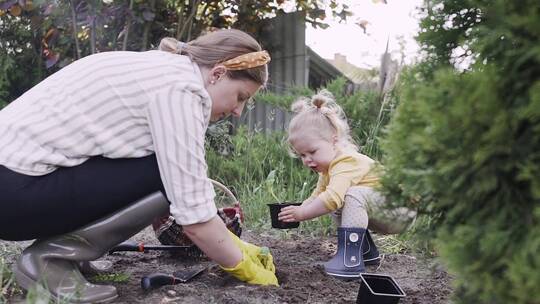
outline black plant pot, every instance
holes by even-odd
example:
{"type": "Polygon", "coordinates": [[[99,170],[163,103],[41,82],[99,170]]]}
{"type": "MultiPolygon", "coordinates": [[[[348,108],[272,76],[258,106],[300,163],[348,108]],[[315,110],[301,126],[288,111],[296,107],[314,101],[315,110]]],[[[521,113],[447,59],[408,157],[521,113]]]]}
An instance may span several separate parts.
{"type": "Polygon", "coordinates": [[[360,286],[357,298],[357,304],[394,304],[398,303],[400,299],[406,296],[406,295],[396,282],[391,276],[374,274],[362,273],[360,275],[361,279],[360,286]]]}
{"type": "Polygon", "coordinates": [[[278,219],[278,215],[283,207],[290,206],[292,205],[297,206],[301,205],[301,203],[290,203],[284,202],[286,203],[278,203],[266,204],[269,206],[270,210],[271,220],[272,226],[273,228],[282,229],[286,229],[295,228],[299,227],[299,222],[283,222],[279,220],[278,219]]]}

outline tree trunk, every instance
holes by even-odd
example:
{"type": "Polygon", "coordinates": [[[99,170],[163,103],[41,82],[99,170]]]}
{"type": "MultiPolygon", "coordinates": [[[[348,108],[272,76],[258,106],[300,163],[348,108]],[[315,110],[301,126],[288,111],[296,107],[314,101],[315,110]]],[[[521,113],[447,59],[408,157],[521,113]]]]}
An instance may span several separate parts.
{"type": "Polygon", "coordinates": [[[128,40],[129,36],[129,32],[132,19],[131,14],[133,10],[134,2],[134,0],[130,0],[129,5],[129,7],[130,13],[127,15],[125,28],[124,33],[122,48],[123,51],[126,51],[127,49],[128,40]]]}
{"type": "Polygon", "coordinates": [[[39,48],[38,50],[39,56],[37,56],[38,64],[38,77],[39,81],[40,81],[44,79],[43,74],[43,68],[44,64],[43,57],[43,50],[44,52],[43,46],[41,42],[41,39],[39,39],[39,48]]]}
{"type": "MultiPolygon", "coordinates": [[[[142,42],[141,51],[146,51],[148,46],[148,41],[149,33],[151,29],[151,27],[154,21],[153,20],[151,21],[146,21],[144,27],[143,31],[142,42]]],[[[152,11],[153,13],[155,9],[155,1],[157,0],[150,0],[149,2],[149,4],[152,11]]]]}
{"type": "Polygon", "coordinates": [[[181,40],[182,24],[183,26],[184,13],[185,1],[183,0],[181,0],[179,9],[177,10],[178,18],[176,32],[176,39],[180,41],[181,40]]]}
{"type": "MultiPolygon", "coordinates": [[[[201,34],[204,24],[203,22],[199,22],[195,24],[195,29],[191,31],[191,33],[197,36],[201,34]]],[[[210,1],[206,1],[202,4],[204,4],[204,7],[202,11],[201,12],[200,16],[206,16],[206,12],[210,6],[210,1]]]]}
{"type": "Polygon", "coordinates": [[[91,54],[94,54],[96,51],[96,19],[95,8],[92,7],[92,12],[93,16],[92,17],[92,21],[90,25],[90,49],[91,54]]]}
{"type": "Polygon", "coordinates": [[[186,31],[187,30],[188,30],[187,35],[187,40],[189,40],[190,36],[189,29],[190,31],[193,21],[193,19],[198,9],[199,3],[200,5],[200,0],[195,0],[191,9],[190,15],[189,16],[186,22],[183,24],[182,29],[179,35],[177,36],[182,37],[186,31]]]}
{"type": "Polygon", "coordinates": [[[73,39],[75,43],[75,50],[74,55],[75,59],[80,59],[81,57],[81,51],[79,43],[77,36],[77,17],[74,0],[69,0],[71,11],[72,23],[73,39]]]}

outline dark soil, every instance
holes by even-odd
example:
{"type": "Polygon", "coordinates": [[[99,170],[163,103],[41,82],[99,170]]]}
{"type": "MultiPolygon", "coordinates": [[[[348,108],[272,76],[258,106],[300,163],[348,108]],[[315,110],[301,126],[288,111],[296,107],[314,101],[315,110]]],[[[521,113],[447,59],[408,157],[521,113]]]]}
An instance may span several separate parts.
{"type": "MultiPolygon", "coordinates": [[[[145,253],[123,252],[105,256],[103,259],[113,261],[113,268],[105,273],[106,283],[117,286],[119,296],[114,303],[278,303],[356,303],[360,282],[337,280],[325,274],[322,263],[330,259],[335,249],[334,238],[315,238],[292,233],[285,238],[274,231],[262,234],[245,231],[241,238],[256,244],[269,247],[274,258],[280,287],[265,287],[248,285],[235,279],[207,260],[188,258],[166,252],[149,252],[145,253]],[[209,266],[205,271],[188,283],[165,286],[144,293],[139,282],[143,276],[157,272],[170,273],[195,267],[201,265],[209,266]],[[127,279],[113,280],[121,275],[128,275],[127,279]]],[[[386,274],[393,277],[407,295],[399,301],[400,304],[413,303],[428,304],[449,303],[451,291],[451,278],[444,269],[432,260],[419,259],[411,255],[401,254],[385,254],[380,265],[367,267],[368,273],[386,274]]],[[[143,241],[147,244],[157,244],[151,229],[147,229],[132,238],[137,241],[143,241]]],[[[10,302],[24,302],[24,295],[19,294],[11,297],[10,302]]],[[[97,276],[90,280],[96,282],[97,276]]]]}

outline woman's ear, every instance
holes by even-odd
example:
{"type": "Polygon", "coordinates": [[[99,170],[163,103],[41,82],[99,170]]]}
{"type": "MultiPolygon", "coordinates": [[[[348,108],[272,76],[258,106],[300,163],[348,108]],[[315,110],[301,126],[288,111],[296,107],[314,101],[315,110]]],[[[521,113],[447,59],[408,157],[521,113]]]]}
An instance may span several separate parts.
{"type": "Polygon", "coordinates": [[[210,72],[210,81],[218,81],[226,75],[227,71],[226,67],[222,65],[217,65],[213,67],[210,72]]]}

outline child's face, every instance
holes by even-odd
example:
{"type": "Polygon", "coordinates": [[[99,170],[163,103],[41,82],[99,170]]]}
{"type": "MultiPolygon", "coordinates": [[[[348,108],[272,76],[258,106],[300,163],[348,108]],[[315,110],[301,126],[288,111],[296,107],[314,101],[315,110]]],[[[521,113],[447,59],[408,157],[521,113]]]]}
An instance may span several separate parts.
{"type": "Polygon", "coordinates": [[[302,161],[305,166],[319,173],[327,172],[330,164],[333,159],[335,159],[338,153],[335,147],[335,143],[323,139],[318,136],[310,135],[301,135],[294,137],[290,137],[290,141],[292,146],[302,161]]]}

